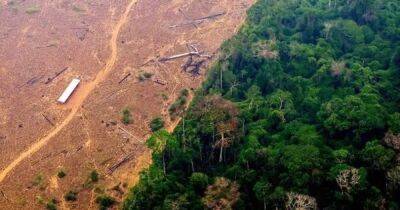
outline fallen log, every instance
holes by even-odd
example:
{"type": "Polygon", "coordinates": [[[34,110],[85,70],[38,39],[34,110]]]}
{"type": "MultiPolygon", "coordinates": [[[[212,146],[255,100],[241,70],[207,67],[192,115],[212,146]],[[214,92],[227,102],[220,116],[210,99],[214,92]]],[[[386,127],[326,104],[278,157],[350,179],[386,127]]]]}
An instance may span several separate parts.
{"type": "Polygon", "coordinates": [[[78,147],[77,146],[76,152],[79,152],[82,148],[83,150],[83,145],[82,145],[78,147]]]}
{"type": "Polygon", "coordinates": [[[42,114],[41,114],[45,119],[48,123],[54,127],[55,125],[46,115],[42,114]]]}
{"type": "Polygon", "coordinates": [[[131,77],[131,73],[129,73],[117,83],[121,84],[124,80],[125,81],[130,75],[131,77]]]}
{"type": "Polygon", "coordinates": [[[167,61],[176,59],[189,56],[195,56],[202,57],[211,58],[212,56],[205,54],[200,53],[202,52],[189,52],[187,53],[179,54],[168,57],[163,57],[158,60],[161,62],[165,62],[167,61]]]}
{"type": "Polygon", "coordinates": [[[199,50],[197,49],[195,45],[191,44],[186,46],[188,47],[187,48],[190,50],[192,50],[196,52],[199,52],[199,50]]]}
{"type": "Polygon", "coordinates": [[[150,63],[153,62],[155,62],[155,60],[156,59],[152,58],[146,61],[146,62],[141,65],[141,67],[145,66],[150,63]]]}
{"type": "Polygon", "coordinates": [[[226,12],[221,12],[219,13],[218,13],[211,15],[203,17],[196,19],[194,20],[196,21],[210,19],[218,17],[226,14],[226,12]]]}
{"type": "Polygon", "coordinates": [[[42,74],[41,76],[37,76],[33,77],[27,81],[23,84],[20,85],[16,88],[21,88],[25,86],[30,86],[34,84],[40,80],[44,77],[42,74]]]}
{"type": "Polygon", "coordinates": [[[10,202],[10,201],[6,195],[1,189],[0,192],[0,193],[2,196],[3,197],[9,202],[10,202]]]}
{"type": "Polygon", "coordinates": [[[32,78],[25,83],[28,85],[32,85],[36,83],[38,81],[44,77],[42,74],[41,76],[37,76],[32,78]]]}
{"type": "Polygon", "coordinates": [[[189,56],[193,56],[195,55],[200,56],[200,53],[198,52],[189,52],[187,53],[179,54],[168,57],[163,57],[158,60],[161,62],[163,62],[175,59],[189,56]]]}
{"type": "Polygon", "coordinates": [[[153,82],[161,85],[166,85],[167,83],[166,82],[159,79],[155,79],[154,81],[153,79],[153,82]]]}
{"type": "Polygon", "coordinates": [[[196,25],[196,28],[198,24],[200,24],[206,20],[209,19],[215,18],[226,14],[226,12],[221,12],[216,14],[215,14],[199,18],[189,21],[184,22],[179,24],[169,26],[169,28],[173,28],[185,26],[190,25],[196,25]]]}
{"type": "Polygon", "coordinates": [[[108,168],[108,173],[111,174],[121,166],[125,163],[126,163],[132,159],[133,158],[135,153],[133,152],[121,158],[114,164],[108,168]]]}
{"type": "Polygon", "coordinates": [[[116,126],[122,131],[134,138],[135,140],[140,142],[141,144],[143,141],[139,139],[131,133],[125,129],[123,128],[119,125],[116,126]]]}
{"type": "Polygon", "coordinates": [[[69,69],[69,67],[65,67],[65,68],[55,74],[55,76],[48,78],[46,82],[45,83],[45,84],[49,84],[50,83],[55,79],[61,75],[63,73],[69,69]]]}
{"type": "MultiPolygon", "coordinates": [[[[189,18],[179,7],[179,12],[187,19],[192,21],[194,21],[190,19],[192,18],[189,18]]],[[[197,23],[192,23],[192,25],[196,28],[197,28],[199,27],[195,24],[197,23]]]]}

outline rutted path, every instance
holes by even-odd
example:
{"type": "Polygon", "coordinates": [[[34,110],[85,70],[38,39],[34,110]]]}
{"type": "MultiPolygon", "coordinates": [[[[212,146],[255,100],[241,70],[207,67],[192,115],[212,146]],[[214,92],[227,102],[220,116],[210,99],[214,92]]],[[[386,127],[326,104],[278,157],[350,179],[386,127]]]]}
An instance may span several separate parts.
{"type": "Polygon", "coordinates": [[[32,145],[9,164],[0,174],[0,183],[5,179],[10,172],[24,160],[28,158],[39,150],[43,147],[55,136],[72,121],[72,120],[89,94],[95,89],[98,84],[105,80],[115,65],[118,55],[118,47],[117,42],[118,36],[122,27],[126,22],[129,16],[129,14],[133,6],[136,4],[137,0],[132,0],[126,7],[125,11],[120,18],[114,28],[113,28],[109,45],[111,49],[111,53],[106,63],[106,65],[96,76],[94,80],[87,84],[82,86],[79,91],[74,95],[74,99],[70,105],[71,111],[65,119],[52,130],[43,137],[37,140],[37,142],[32,145]]]}

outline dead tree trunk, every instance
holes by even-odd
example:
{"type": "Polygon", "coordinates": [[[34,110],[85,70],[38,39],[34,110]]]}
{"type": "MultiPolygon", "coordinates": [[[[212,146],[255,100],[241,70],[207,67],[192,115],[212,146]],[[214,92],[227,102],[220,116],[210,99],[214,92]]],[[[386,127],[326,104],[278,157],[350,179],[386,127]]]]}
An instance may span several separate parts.
{"type": "Polygon", "coordinates": [[[55,125],[46,115],[42,114],[41,114],[45,119],[48,123],[54,127],[55,125]]]}
{"type": "Polygon", "coordinates": [[[222,153],[223,155],[223,150],[225,138],[224,137],[224,133],[221,133],[221,138],[220,142],[221,140],[220,147],[219,161],[220,163],[223,161],[223,157],[222,153]]]}
{"type": "Polygon", "coordinates": [[[131,73],[128,73],[125,77],[124,75],[124,79],[123,77],[119,82],[120,85],[123,81],[125,81],[130,75],[131,77],[131,73]]]}
{"type": "Polygon", "coordinates": [[[131,160],[134,156],[134,153],[133,152],[129,154],[122,158],[116,163],[110,167],[108,169],[108,173],[111,174],[117,169],[125,163],[126,163],[131,160]]]}
{"type": "Polygon", "coordinates": [[[45,83],[45,84],[49,84],[50,83],[55,79],[61,75],[63,73],[69,69],[69,67],[65,67],[65,68],[55,74],[55,76],[48,78],[48,79],[45,83]]]}
{"type": "Polygon", "coordinates": [[[195,19],[178,24],[169,26],[170,28],[174,28],[179,27],[191,25],[196,25],[197,28],[197,24],[201,24],[203,22],[208,19],[212,19],[226,14],[226,12],[221,12],[219,13],[218,13],[211,15],[195,19]]]}
{"type": "Polygon", "coordinates": [[[191,52],[187,53],[179,54],[168,57],[164,57],[159,59],[160,62],[163,62],[179,58],[190,56],[195,56],[193,55],[200,56],[200,53],[198,52],[191,52]]]}

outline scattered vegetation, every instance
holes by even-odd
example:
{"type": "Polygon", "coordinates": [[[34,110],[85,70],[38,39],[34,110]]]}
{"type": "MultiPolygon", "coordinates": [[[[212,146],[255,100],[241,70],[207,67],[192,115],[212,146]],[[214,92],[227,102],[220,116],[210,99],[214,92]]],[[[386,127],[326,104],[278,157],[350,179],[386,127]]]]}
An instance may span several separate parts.
{"type": "Polygon", "coordinates": [[[26,206],[27,202],[26,198],[24,197],[19,197],[16,201],[17,204],[21,206],[26,206]]]}
{"type": "Polygon", "coordinates": [[[95,170],[91,171],[91,172],[89,176],[90,181],[94,183],[98,182],[99,180],[99,173],[95,170]]]}
{"type": "Polygon", "coordinates": [[[103,194],[105,191],[105,189],[99,186],[96,186],[93,191],[98,194],[103,194]]]}
{"type": "Polygon", "coordinates": [[[123,109],[122,114],[122,120],[121,118],[122,123],[126,124],[125,125],[133,123],[132,122],[132,116],[130,110],[128,108],[124,108],[126,109],[123,109]]]}
{"type": "Polygon", "coordinates": [[[87,179],[83,185],[83,188],[93,188],[95,183],[97,183],[99,180],[99,174],[96,170],[92,170],[89,174],[87,179]]]}
{"type": "Polygon", "coordinates": [[[160,117],[156,117],[158,118],[154,118],[150,123],[150,127],[153,132],[157,131],[163,128],[164,126],[164,120],[160,117]]]}
{"type": "Polygon", "coordinates": [[[77,199],[77,195],[79,194],[75,191],[71,191],[73,190],[69,191],[64,195],[64,198],[65,200],[70,202],[78,200],[77,199]]]}
{"type": "Polygon", "coordinates": [[[44,177],[42,173],[40,173],[35,176],[33,182],[32,180],[32,185],[37,187],[41,190],[44,190],[46,187],[46,185],[44,177]]]}
{"type": "Polygon", "coordinates": [[[33,14],[40,12],[41,9],[40,8],[38,5],[33,5],[29,7],[25,10],[26,13],[30,15],[33,14]]]}
{"type": "Polygon", "coordinates": [[[181,89],[180,95],[186,97],[190,96],[189,95],[189,90],[187,89],[183,89],[182,91],[181,89]]]}
{"type": "Polygon", "coordinates": [[[187,97],[189,96],[189,92],[187,89],[183,89],[180,93],[180,95],[176,101],[170,106],[168,110],[170,115],[171,119],[174,119],[184,111],[185,106],[187,103],[187,97]]]}
{"type": "MultiPolygon", "coordinates": [[[[196,95],[188,111],[184,113],[185,121],[171,134],[162,129],[153,133],[147,143],[152,150],[153,164],[142,175],[139,183],[134,187],[124,203],[123,209],[371,209],[400,209],[399,163],[400,151],[400,46],[400,9],[400,1],[396,0],[335,0],[260,0],[249,10],[247,21],[238,34],[222,46],[222,59],[216,62],[202,88],[196,95]]],[[[186,95],[181,93],[180,99],[170,107],[170,114],[175,114],[186,102],[186,95]]]]}
{"type": "Polygon", "coordinates": [[[49,210],[57,210],[57,200],[53,198],[54,199],[49,200],[46,205],[46,209],[49,210]]]}
{"type": "Polygon", "coordinates": [[[167,97],[169,96],[164,93],[161,94],[161,95],[164,101],[168,100],[169,97],[167,97]]]}
{"type": "Polygon", "coordinates": [[[60,179],[65,177],[66,175],[66,173],[64,169],[59,169],[59,171],[57,173],[57,177],[60,178],[60,179]]]}
{"type": "Polygon", "coordinates": [[[99,206],[99,208],[100,210],[104,210],[108,209],[108,208],[113,206],[116,202],[114,198],[110,196],[106,195],[99,195],[98,197],[97,195],[96,202],[99,206]]]}
{"type": "Polygon", "coordinates": [[[38,195],[37,194],[36,199],[37,203],[41,205],[43,205],[45,202],[44,198],[42,196],[38,195]]]}
{"type": "Polygon", "coordinates": [[[86,12],[86,10],[78,5],[74,4],[72,8],[72,10],[78,13],[82,13],[86,12]]]}
{"type": "Polygon", "coordinates": [[[153,76],[153,74],[149,72],[142,72],[144,73],[140,73],[138,77],[139,81],[143,81],[149,79],[153,76]]]}
{"type": "Polygon", "coordinates": [[[34,179],[32,183],[34,186],[38,186],[43,183],[43,181],[44,179],[42,174],[37,174],[34,179]]]}

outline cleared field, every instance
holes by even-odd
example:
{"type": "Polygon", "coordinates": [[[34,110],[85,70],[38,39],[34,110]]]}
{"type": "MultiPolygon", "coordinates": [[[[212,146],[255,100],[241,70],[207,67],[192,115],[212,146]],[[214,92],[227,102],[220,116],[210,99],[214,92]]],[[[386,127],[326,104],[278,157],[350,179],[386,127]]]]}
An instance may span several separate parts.
{"type": "Polygon", "coordinates": [[[187,57],[163,61],[166,57],[189,52],[194,48],[203,54],[215,57],[221,43],[235,33],[245,16],[245,12],[253,0],[163,0],[99,1],[35,0],[19,1],[2,1],[0,13],[0,148],[0,209],[35,209],[44,207],[37,200],[55,198],[60,201],[59,206],[65,209],[88,209],[95,208],[94,200],[96,193],[103,192],[120,199],[130,186],[137,180],[139,171],[149,163],[150,154],[143,143],[150,132],[148,124],[156,115],[165,118],[170,130],[178,122],[169,120],[168,109],[183,88],[193,89],[199,86],[212,59],[206,59],[200,69],[200,76],[182,70],[181,65],[186,62],[187,57]],[[68,103],[64,105],[55,102],[71,79],[77,77],[81,79],[81,83],[68,103]],[[126,107],[132,112],[132,123],[127,125],[121,123],[121,111],[126,107]],[[71,189],[79,192],[76,202],[64,202],[63,195],[71,189]],[[100,180],[88,187],[88,176],[95,169],[100,175],[100,180]],[[61,179],[56,176],[60,170],[66,171],[66,176],[61,179]],[[143,79],[143,74],[152,75],[143,79]]]}

